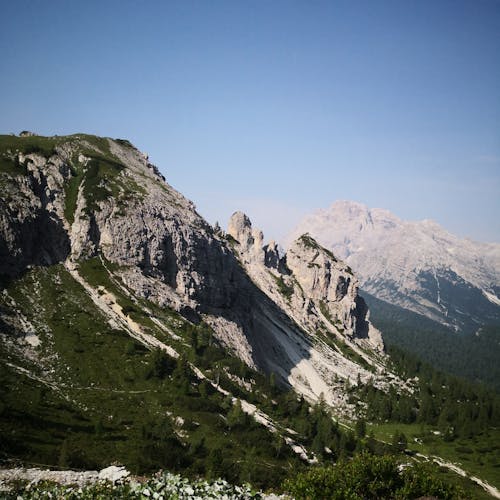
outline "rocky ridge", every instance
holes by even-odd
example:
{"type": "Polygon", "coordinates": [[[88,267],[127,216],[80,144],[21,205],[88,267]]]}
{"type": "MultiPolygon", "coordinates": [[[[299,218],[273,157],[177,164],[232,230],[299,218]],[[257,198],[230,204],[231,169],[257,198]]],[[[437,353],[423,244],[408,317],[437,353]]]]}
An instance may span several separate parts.
{"type": "Polygon", "coordinates": [[[262,308],[260,316],[265,319],[266,329],[275,339],[274,349],[278,348],[281,353],[277,361],[273,360],[271,370],[282,374],[281,360],[288,358],[297,361],[287,378],[293,387],[308,397],[314,398],[322,394],[327,402],[338,407],[346,404],[343,387],[330,382],[337,376],[341,380],[374,379],[376,383],[385,384],[386,376],[380,376],[385,370],[383,360],[383,343],[380,333],[368,322],[367,307],[357,293],[358,287],[357,281],[348,267],[306,235],[296,240],[285,256],[281,256],[274,242],[264,245],[262,232],[252,227],[249,217],[240,212],[235,212],[229,221],[227,233],[240,262],[254,283],[261,290],[294,321],[278,325],[267,307],[262,308]],[[372,370],[366,369],[344,355],[340,348],[327,341],[337,339],[356,355],[361,357],[372,370]]]}
{"type": "Polygon", "coordinates": [[[1,463],[97,470],[111,463],[121,463],[135,474],[158,469],[181,470],[195,476],[217,477],[223,474],[236,485],[250,479],[259,487],[280,484],[284,474],[294,475],[300,467],[353,452],[361,442],[343,425],[361,417],[370,418],[371,405],[363,390],[382,399],[410,400],[419,390],[417,377],[403,381],[391,373],[380,334],[370,323],[367,307],[358,293],[358,282],[349,265],[306,233],[298,235],[285,255],[274,242],[267,243],[245,214],[234,213],[225,232],[204,222],[192,203],[166,183],[156,167],[127,141],[82,135],[64,137],[0,136],[0,449],[1,463]]]}

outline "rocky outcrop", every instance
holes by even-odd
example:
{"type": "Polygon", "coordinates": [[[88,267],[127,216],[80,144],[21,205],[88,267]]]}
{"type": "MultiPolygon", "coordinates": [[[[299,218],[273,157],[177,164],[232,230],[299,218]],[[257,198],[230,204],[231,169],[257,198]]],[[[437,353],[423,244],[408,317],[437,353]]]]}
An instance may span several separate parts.
{"type": "Polygon", "coordinates": [[[70,251],[70,242],[65,226],[63,211],[63,187],[68,175],[68,171],[62,159],[56,156],[51,162],[39,154],[28,154],[18,153],[12,158],[21,174],[14,179],[3,177],[2,184],[3,193],[0,199],[0,275],[17,276],[29,265],[48,265],[65,260],[70,251]]]}
{"type": "Polygon", "coordinates": [[[349,266],[335,257],[333,253],[322,247],[308,234],[304,234],[292,243],[286,255],[287,264],[300,286],[305,296],[310,298],[326,319],[338,325],[344,335],[360,339],[368,338],[374,349],[383,351],[383,343],[380,333],[368,322],[368,309],[365,302],[358,294],[359,285],[349,266]]]}
{"type": "Polygon", "coordinates": [[[358,340],[367,339],[371,347],[379,351],[383,351],[383,343],[380,333],[367,321],[368,309],[364,301],[358,294],[358,282],[348,265],[338,259],[329,251],[321,246],[308,234],[302,235],[291,244],[287,253],[281,257],[275,242],[263,246],[263,236],[260,230],[253,228],[249,218],[241,212],[235,212],[228,223],[228,234],[239,243],[238,248],[240,259],[256,284],[285,309],[307,330],[316,330],[322,326],[325,321],[335,328],[342,336],[358,340]]]}

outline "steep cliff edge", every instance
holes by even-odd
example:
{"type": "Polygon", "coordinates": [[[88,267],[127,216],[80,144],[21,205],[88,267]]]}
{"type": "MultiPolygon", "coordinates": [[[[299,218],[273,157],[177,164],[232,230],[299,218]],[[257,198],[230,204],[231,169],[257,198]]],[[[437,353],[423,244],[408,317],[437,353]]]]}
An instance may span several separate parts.
{"type": "Polygon", "coordinates": [[[237,242],[236,249],[243,264],[249,275],[260,288],[285,310],[307,331],[314,331],[327,325],[345,340],[349,340],[379,352],[383,352],[383,343],[380,333],[368,321],[368,309],[364,301],[358,294],[358,282],[350,268],[307,234],[303,234],[291,244],[287,253],[281,256],[274,241],[264,246],[262,231],[253,228],[250,219],[242,212],[235,212],[228,223],[228,234],[237,242]]]}

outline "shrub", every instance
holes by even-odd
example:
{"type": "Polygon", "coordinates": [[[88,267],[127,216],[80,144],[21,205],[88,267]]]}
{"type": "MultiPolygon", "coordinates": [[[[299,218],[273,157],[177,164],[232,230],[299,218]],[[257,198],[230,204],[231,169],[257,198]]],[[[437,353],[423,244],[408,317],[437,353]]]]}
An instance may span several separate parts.
{"type": "Polygon", "coordinates": [[[428,465],[420,465],[408,466],[402,472],[397,461],[393,456],[374,456],[367,453],[358,454],[350,461],[340,461],[333,466],[323,467],[316,467],[285,481],[284,489],[298,499],[327,498],[338,500],[374,500],[384,498],[393,498],[397,499],[416,498],[422,496],[435,496],[444,500],[457,498],[462,498],[462,493],[456,486],[447,484],[436,476],[432,467],[428,465]]]}

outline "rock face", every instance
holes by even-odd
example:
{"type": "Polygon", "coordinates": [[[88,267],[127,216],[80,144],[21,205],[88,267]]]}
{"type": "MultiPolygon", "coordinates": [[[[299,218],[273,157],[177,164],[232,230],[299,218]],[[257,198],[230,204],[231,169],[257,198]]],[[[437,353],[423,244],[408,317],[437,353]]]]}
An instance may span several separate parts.
{"type": "Polygon", "coordinates": [[[19,273],[28,265],[47,265],[65,260],[70,251],[70,241],[64,225],[62,198],[63,186],[69,172],[62,159],[58,157],[48,165],[46,159],[38,155],[25,155],[20,153],[15,157],[24,175],[16,177],[15,181],[10,178],[5,178],[1,185],[5,193],[0,200],[0,274],[15,275],[19,273]]]}
{"type": "Polygon", "coordinates": [[[253,228],[247,216],[237,211],[230,220],[227,235],[215,230],[199,216],[193,204],[167,184],[154,166],[127,141],[77,135],[57,138],[26,137],[13,139],[1,152],[0,180],[3,192],[0,208],[0,275],[17,278],[30,266],[64,263],[69,269],[77,269],[80,261],[96,256],[115,266],[114,277],[135,294],[161,306],[175,309],[192,322],[204,321],[212,327],[219,341],[249,365],[276,375],[308,398],[315,399],[322,395],[329,404],[348,407],[342,387],[331,384],[334,376],[353,381],[374,378],[375,384],[383,385],[383,345],[379,333],[368,322],[366,305],[357,294],[358,284],[349,267],[305,234],[294,242],[286,256],[281,255],[275,242],[264,245],[262,232],[253,228]],[[357,365],[356,356],[362,356],[370,370],[357,365]],[[346,349],[354,354],[351,360],[345,353],[346,349]],[[334,345],[346,344],[344,351],[334,345]]]}
{"type": "Polygon", "coordinates": [[[367,307],[364,301],[358,294],[358,282],[349,266],[339,260],[329,251],[322,247],[306,233],[292,243],[287,253],[287,264],[300,285],[305,295],[318,304],[321,312],[329,318],[334,318],[346,334],[356,338],[363,338],[370,337],[373,347],[383,350],[383,345],[380,335],[367,319],[367,307]]]}
{"type": "Polygon", "coordinates": [[[421,314],[458,330],[474,332],[483,324],[500,321],[500,244],[485,244],[457,238],[432,221],[410,222],[401,220],[386,210],[370,209],[359,203],[340,201],[325,210],[320,210],[304,218],[290,235],[287,241],[291,241],[306,230],[323,245],[348,263],[359,277],[363,289],[378,298],[421,314]]]}
{"type": "Polygon", "coordinates": [[[237,211],[231,218],[228,225],[228,234],[237,241],[240,259],[256,284],[284,309],[288,311],[306,330],[317,329],[325,322],[332,324],[343,336],[357,341],[367,339],[372,349],[383,351],[383,344],[380,334],[368,321],[366,304],[358,294],[358,282],[349,267],[320,245],[308,234],[302,235],[291,244],[287,253],[280,257],[276,243],[262,246],[262,231],[253,229],[249,217],[237,211]]]}

